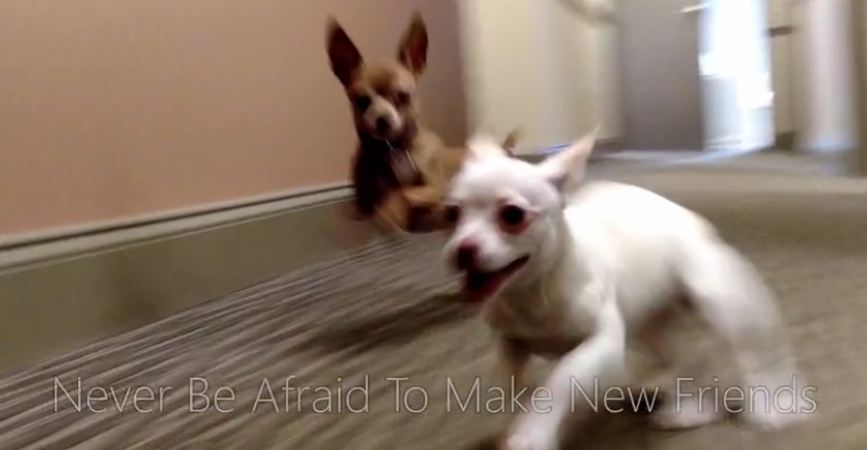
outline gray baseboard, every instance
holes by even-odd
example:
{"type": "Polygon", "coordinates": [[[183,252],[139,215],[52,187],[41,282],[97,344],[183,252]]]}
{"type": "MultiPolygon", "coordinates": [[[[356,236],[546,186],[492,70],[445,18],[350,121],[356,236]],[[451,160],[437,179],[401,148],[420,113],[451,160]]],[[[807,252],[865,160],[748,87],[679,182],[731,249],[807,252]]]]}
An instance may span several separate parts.
{"type": "Polygon", "coordinates": [[[286,272],[323,260],[335,254],[369,242],[380,236],[374,226],[353,221],[347,216],[348,192],[344,189],[324,196],[319,193],[225,210],[155,223],[129,224],[121,229],[93,230],[84,236],[56,237],[44,242],[7,246],[0,254],[0,340],[0,371],[12,370],[84,345],[164,318],[189,307],[286,272]]]}

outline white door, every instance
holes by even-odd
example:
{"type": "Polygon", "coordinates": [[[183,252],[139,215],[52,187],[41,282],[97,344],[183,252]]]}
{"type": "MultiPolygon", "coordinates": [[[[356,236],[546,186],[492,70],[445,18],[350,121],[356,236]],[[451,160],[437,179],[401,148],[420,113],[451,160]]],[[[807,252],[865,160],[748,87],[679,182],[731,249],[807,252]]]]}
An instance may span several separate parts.
{"type": "Polygon", "coordinates": [[[766,2],[754,0],[702,0],[690,13],[698,15],[700,33],[699,62],[704,110],[705,148],[747,151],[773,146],[775,138],[773,111],[773,98],[771,64],[766,2]]]}
{"type": "Polygon", "coordinates": [[[617,3],[623,113],[623,138],[626,148],[643,150],[702,149],[704,142],[702,82],[699,73],[698,57],[699,49],[698,13],[688,10],[697,0],[622,0],[617,3]]]}
{"type": "Polygon", "coordinates": [[[664,150],[675,149],[723,149],[748,150],[767,147],[774,143],[774,135],[769,42],[767,27],[765,2],[754,0],[621,0],[619,4],[622,81],[624,112],[624,140],[627,148],[664,150]]]}

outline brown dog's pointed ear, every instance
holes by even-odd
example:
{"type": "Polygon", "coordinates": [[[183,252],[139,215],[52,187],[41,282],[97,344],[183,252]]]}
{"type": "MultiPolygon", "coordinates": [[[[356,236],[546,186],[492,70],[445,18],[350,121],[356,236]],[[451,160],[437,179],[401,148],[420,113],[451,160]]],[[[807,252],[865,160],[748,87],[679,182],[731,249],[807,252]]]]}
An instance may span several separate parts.
{"type": "Polygon", "coordinates": [[[516,129],[510,132],[503,141],[502,146],[503,148],[509,156],[514,156],[514,151],[518,141],[520,137],[520,131],[516,129]]]}
{"type": "Polygon", "coordinates": [[[428,36],[426,27],[420,13],[416,12],[413,17],[411,23],[402,40],[398,52],[398,60],[417,77],[423,72],[426,66],[428,43],[428,36]]]}
{"type": "Polygon", "coordinates": [[[347,85],[353,81],[357,75],[363,61],[360,53],[352,41],[344,30],[334,18],[329,18],[327,37],[327,49],[332,70],[336,77],[340,80],[343,85],[347,85]]]}

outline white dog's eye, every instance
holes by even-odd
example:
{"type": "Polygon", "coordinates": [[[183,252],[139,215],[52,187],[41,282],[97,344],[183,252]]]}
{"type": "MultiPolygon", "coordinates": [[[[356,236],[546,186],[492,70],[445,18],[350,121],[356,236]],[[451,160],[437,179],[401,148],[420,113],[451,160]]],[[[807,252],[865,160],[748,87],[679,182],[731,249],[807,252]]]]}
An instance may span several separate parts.
{"type": "Polygon", "coordinates": [[[514,234],[522,232],[526,227],[528,215],[526,210],[516,205],[507,204],[501,207],[498,212],[498,221],[502,229],[506,232],[514,234]]]}
{"type": "Polygon", "coordinates": [[[460,220],[461,210],[460,206],[456,205],[447,205],[444,212],[445,221],[451,225],[455,225],[460,220]]]}

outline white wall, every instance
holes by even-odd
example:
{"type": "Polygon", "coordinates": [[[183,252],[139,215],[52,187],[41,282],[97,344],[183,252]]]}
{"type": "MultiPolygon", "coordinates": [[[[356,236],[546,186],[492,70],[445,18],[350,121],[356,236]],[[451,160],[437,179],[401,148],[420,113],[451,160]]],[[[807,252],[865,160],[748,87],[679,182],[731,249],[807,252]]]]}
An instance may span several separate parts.
{"type": "Polygon", "coordinates": [[[857,145],[857,132],[855,102],[855,75],[851,9],[850,0],[808,0],[794,3],[793,16],[797,29],[795,49],[796,58],[793,72],[798,74],[793,88],[798,92],[797,112],[795,124],[798,134],[798,148],[805,152],[824,153],[835,153],[854,149],[857,145]]]}
{"type": "Polygon", "coordinates": [[[614,30],[605,25],[592,25],[561,1],[515,0],[466,0],[460,2],[470,130],[482,130],[503,135],[515,127],[522,131],[522,149],[531,150],[567,142],[598,125],[602,127],[601,138],[618,137],[620,130],[620,119],[614,30]]]}
{"type": "Polygon", "coordinates": [[[465,68],[465,82],[467,94],[469,132],[482,131],[504,134],[516,127],[521,127],[525,141],[536,141],[538,114],[543,105],[538,92],[542,83],[540,71],[532,69],[540,66],[541,57],[537,57],[535,50],[538,46],[537,30],[532,17],[535,12],[525,0],[469,0],[459,2],[462,28],[462,46],[465,53],[463,59],[468,62],[465,68]]]}
{"type": "MultiPolygon", "coordinates": [[[[858,164],[856,171],[862,175],[867,177],[867,31],[863,27],[856,30],[858,43],[860,47],[856,46],[860,51],[860,55],[856,55],[856,58],[860,59],[859,75],[856,81],[860,86],[860,98],[861,106],[859,109],[860,116],[859,143],[859,156],[855,158],[858,164]]],[[[867,5],[860,3],[856,5],[858,15],[855,20],[860,20],[860,24],[867,24],[867,5]]]]}
{"type": "Polygon", "coordinates": [[[767,14],[765,6],[752,0],[711,0],[702,14],[700,45],[701,70],[706,136],[706,148],[754,150],[770,147],[774,141],[773,95],[770,44],[767,33],[767,14]]]}
{"type": "MultiPolygon", "coordinates": [[[[793,69],[793,34],[776,36],[771,38],[772,73],[772,81],[774,93],[774,122],[776,134],[790,133],[795,131],[795,120],[794,116],[796,101],[795,97],[796,92],[793,88],[793,78],[796,74],[793,69]]],[[[794,26],[792,15],[792,0],[768,0],[768,27],[775,27],[794,26]]]]}
{"type": "Polygon", "coordinates": [[[591,40],[589,47],[591,52],[590,63],[593,113],[594,121],[601,127],[600,137],[604,139],[616,139],[623,136],[623,128],[622,101],[621,92],[618,35],[616,26],[606,23],[600,23],[588,26],[591,40]]]}

